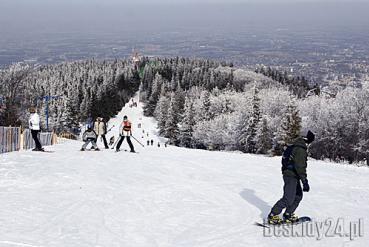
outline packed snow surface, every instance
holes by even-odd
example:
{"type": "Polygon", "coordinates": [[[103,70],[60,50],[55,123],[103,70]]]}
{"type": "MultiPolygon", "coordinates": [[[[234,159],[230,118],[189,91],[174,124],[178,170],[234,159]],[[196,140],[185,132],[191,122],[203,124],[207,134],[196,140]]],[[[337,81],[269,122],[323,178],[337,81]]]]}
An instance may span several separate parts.
{"type": "MultiPolygon", "coordinates": [[[[117,135],[119,124],[125,114],[132,120],[134,136],[144,144],[145,149],[132,140],[138,154],[108,150],[79,152],[82,142],[68,141],[45,149],[55,152],[45,153],[25,151],[0,155],[0,247],[24,246],[77,247],[90,246],[122,247],[131,246],[188,246],[230,246],[369,246],[369,232],[364,228],[361,236],[350,240],[349,236],[318,237],[316,231],[310,236],[272,236],[262,228],[254,225],[256,221],[260,222],[282,193],[282,178],[280,172],[280,159],[248,154],[193,150],[163,145],[164,140],[157,137],[155,120],[142,116],[142,107],[139,103],[137,108],[126,106],[108,125],[115,126],[108,136],[117,135]],[[154,146],[146,146],[146,141],[154,139],[154,146]]],[[[314,224],[323,223],[330,217],[335,225],[338,218],[342,218],[346,227],[340,233],[349,231],[349,221],[357,222],[361,218],[365,226],[369,219],[369,192],[368,188],[369,170],[365,168],[309,160],[308,173],[311,191],[305,194],[296,214],[313,217],[314,224]]],[[[330,227],[326,224],[324,231],[335,231],[330,227]]],[[[121,149],[129,149],[125,141],[121,149]]],[[[298,225],[297,232],[302,231],[303,225],[298,225]]],[[[104,147],[99,139],[99,148],[104,147]]]]}

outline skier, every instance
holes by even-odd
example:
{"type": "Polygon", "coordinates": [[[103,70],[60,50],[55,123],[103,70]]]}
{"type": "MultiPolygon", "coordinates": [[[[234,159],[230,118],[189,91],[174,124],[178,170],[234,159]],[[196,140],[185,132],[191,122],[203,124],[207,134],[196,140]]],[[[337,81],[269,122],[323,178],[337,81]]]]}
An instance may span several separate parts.
{"type": "Polygon", "coordinates": [[[282,165],[282,171],[284,183],[283,192],[283,196],[273,207],[268,216],[268,223],[271,224],[292,223],[297,222],[299,218],[294,213],[303,197],[303,192],[309,192],[310,188],[307,177],[306,169],[307,167],[307,145],[311,144],[315,139],[315,135],[310,131],[308,131],[306,136],[297,138],[290,147],[287,148],[282,159],[286,159],[287,165],[282,165]],[[279,216],[283,209],[285,209],[282,220],[279,216]],[[301,188],[300,180],[302,182],[303,188],[301,188]],[[290,148],[289,155],[286,151],[290,148]]]}
{"type": "Polygon", "coordinates": [[[40,118],[36,111],[37,110],[33,107],[32,106],[29,110],[30,114],[29,123],[29,129],[30,127],[32,137],[35,143],[35,149],[34,147],[33,151],[44,151],[40,142],[38,138],[38,134],[40,131],[40,118]]]}
{"type": "Polygon", "coordinates": [[[91,126],[89,126],[85,132],[83,134],[82,139],[85,143],[83,145],[81,149],[81,151],[85,151],[88,144],[91,143],[95,151],[99,151],[99,149],[96,143],[97,135],[95,131],[93,130],[91,126]]]}
{"type": "Polygon", "coordinates": [[[94,125],[94,130],[97,136],[96,139],[96,143],[98,138],[100,135],[102,139],[105,147],[105,149],[109,149],[109,147],[106,138],[107,128],[106,123],[103,118],[99,117],[98,117],[95,122],[94,125]]]}
{"type": "Polygon", "coordinates": [[[125,137],[127,138],[127,141],[130,147],[130,152],[135,152],[134,147],[130,139],[130,138],[132,135],[132,123],[129,121],[127,116],[123,116],[123,121],[120,127],[120,138],[118,143],[117,144],[116,151],[118,152],[122,143],[123,142],[125,137]]]}
{"type": "Polygon", "coordinates": [[[154,142],[153,138],[152,140],[151,138],[151,146],[153,146],[154,142]]]}
{"type": "Polygon", "coordinates": [[[147,146],[151,145],[150,144],[150,140],[147,140],[147,146]]]}
{"type": "Polygon", "coordinates": [[[86,121],[85,126],[86,130],[88,127],[91,127],[92,129],[93,125],[93,119],[91,115],[89,113],[89,115],[86,121]]]}

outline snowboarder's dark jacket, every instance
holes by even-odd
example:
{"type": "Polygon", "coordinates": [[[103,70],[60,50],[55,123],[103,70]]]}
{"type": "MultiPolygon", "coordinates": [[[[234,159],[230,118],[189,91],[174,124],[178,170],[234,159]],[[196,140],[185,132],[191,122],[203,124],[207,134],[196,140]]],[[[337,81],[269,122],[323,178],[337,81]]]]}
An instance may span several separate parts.
{"type": "Polygon", "coordinates": [[[294,146],[291,154],[290,163],[293,164],[294,169],[287,169],[283,171],[283,176],[295,177],[304,181],[307,177],[306,169],[307,167],[307,146],[303,137],[299,137],[293,142],[293,146],[294,146]]]}

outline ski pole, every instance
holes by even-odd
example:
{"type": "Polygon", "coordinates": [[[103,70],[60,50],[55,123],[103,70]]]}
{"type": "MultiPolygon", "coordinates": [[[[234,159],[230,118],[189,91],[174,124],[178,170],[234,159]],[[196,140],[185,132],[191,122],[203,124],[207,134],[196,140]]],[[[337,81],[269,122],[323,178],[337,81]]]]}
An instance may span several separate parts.
{"type": "Polygon", "coordinates": [[[137,141],[142,147],[146,147],[132,135],[131,136],[135,141],[136,139],[136,143],[137,141]]]}
{"type": "Polygon", "coordinates": [[[108,129],[106,133],[109,133],[115,126],[114,124],[109,130],[108,129]]]}
{"type": "Polygon", "coordinates": [[[121,138],[120,134],[118,139],[117,137],[117,140],[114,144],[111,149],[114,149],[116,145],[121,138]]]}

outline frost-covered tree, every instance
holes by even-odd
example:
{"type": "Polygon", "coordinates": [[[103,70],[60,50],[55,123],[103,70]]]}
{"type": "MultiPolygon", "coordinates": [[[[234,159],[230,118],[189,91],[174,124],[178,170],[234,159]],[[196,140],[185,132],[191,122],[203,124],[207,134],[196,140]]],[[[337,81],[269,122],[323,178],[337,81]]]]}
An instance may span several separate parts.
{"type": "Polygon", "coordinates": [[[144,112],[146,116],[153,116],[156,106],[158,99],[159,101],[161,87],[164,82],[162,76],[158,73],[156,73],[155,78],[152,84],[151,91],[151,95],[150,93],[149,99],[146,105],[145,106],[144,112]]]}
{"type": "Polygon", "coordinates": [[[272,140],[273,136],[270,129],[268,125],[268,121],[266,116],[263,116],[259,124],[255,138],[255,141],[256,153],[263,154],[267,154],[271,151],[272,147],[272,140]]]}
{"type": "Polygon", "coordinates": [[[181,122],[180,123],[180,128],[179,137],[180,145],[184,147],[192,147],[193,141],[193,129],[195,125],[194,115],[195,115],[193,104],[189,97],[186,97],[185,102],[185,107],[183,117],[181,122]]]}
{"type": "Polygon", "coordinates": [[[210,108],[211,104],[210,97],[210,92],[206,90],[201,93],[199,104],[198,106],[197,104],[196,112],[197,110],[196,116],[197,114],[196,120],[197,122],[202,121],[207,121],[211,119],[211,115],[210,108]]]}
{"type": "Polygon", "coordinates": [[[256,151],[256,141],[255,139],[257,134],[257,130],[260,120],[261,116],[260,109],[260,99],[258,95],[259,92],[257,88],[255,87],[253,91],[252,108],[251,116],[249,120],[248,127],[246,131],[247,133],[246,132],[247,138],[246,136],[245,150],[250,153],[255,153],[256,151]]]}
{"type": "Polygon", "coordinates": [[[168,108],[167,119],[165,123],[165,137],[169,138],[170,143],[173,144],[177,144],[178,140],[179,129],[178,126],[178,118],[176,106],[177,102],[176,103],[176,98],[174,93],[171,94],[169,109],[168,108]]]}
{"type": "Polygon", "coordinates": [[[159,133],[162,134],[166,133],[165,132],[165,128],[167,119],[168,112],[170,105],[170,98],[167,96],[165,84],[164,85],[163,83],[161,92],[160,97],[155,110],[154,115],[158,122],[159,133]]]}

